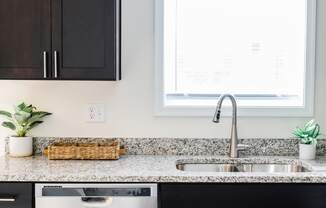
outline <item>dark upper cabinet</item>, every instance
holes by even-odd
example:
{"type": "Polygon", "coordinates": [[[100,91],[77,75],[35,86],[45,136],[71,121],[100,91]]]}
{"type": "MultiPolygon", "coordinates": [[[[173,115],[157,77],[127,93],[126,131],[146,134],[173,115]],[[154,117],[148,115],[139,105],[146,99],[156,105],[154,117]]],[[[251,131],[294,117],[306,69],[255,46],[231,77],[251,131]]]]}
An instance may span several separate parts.
{"type": "Polygon", "coordinates": [[[120,0],[10,0],[0,0],[0,79],[40,79],[63,80],[118,80],[121,78],[120,71],[120,0]]]}
{"type": "Polygon", "coordinates": [[[76,79],[115,80],[119,75],[120,62],[119,57],[120,45],[119,30],[120,26],[119,15],[120,17],[119,1],[113,0],[52,0],[53,10],[53,30],[52,43],[54,68],[53,73],[53,77],[57,77],[60,79],[76,79]]]}
{"type": "Polygon", "coordinates": [[[49,73],[49,60],[47,56],[51,49],[51,33],[50,0],[0,0],[0,79],[42,79],[49,73]],[[48,59],[44,62],[44,58],[48,59]],[[47,67],[43,64],[48,64],[47,67]]]}

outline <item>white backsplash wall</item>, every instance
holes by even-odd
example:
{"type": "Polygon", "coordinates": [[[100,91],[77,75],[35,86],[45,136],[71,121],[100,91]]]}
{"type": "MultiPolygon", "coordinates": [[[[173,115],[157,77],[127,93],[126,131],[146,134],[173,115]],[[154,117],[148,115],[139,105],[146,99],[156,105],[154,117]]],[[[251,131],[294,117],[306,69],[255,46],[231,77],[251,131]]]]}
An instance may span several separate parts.
{"type": "MultiPolygon", "coordinates": [[[[153,30],[154,0],[123,0],[123,56],[122,71],[123,79],[119,82],[102,82],[52,81],[0,81],[0,109],[10,110],[12,105],[20,101],[32,103],[44,110],[52,112],[53,116],[46,120],[45,124],[36,129],[32,134],[36,136],[83,137],[193,137],[228,137],[230,132],[230,119],[222,119],[222,124],[212,124],[211,118],[203,117],[174,118],[170,117],[153,117],[154,93],[154,35],[153,30]],[[87,103],[105,103],[107,115],[106,123],[87,123],[85,119],[86,107],[87,103]]],[[[326,130],[326,24],[326,1],[318,0],[317,62],[316,83],[316,97],[315,116],[326,133],[326,130]]],[[[239,118],[239,136],[243,138],[256,137],[291,137],[291,130],[298,124],[305,122],[308,118],[239,118]]],[[[8,135],[10,131],[0,128],[0,138],[8,135]]]]}

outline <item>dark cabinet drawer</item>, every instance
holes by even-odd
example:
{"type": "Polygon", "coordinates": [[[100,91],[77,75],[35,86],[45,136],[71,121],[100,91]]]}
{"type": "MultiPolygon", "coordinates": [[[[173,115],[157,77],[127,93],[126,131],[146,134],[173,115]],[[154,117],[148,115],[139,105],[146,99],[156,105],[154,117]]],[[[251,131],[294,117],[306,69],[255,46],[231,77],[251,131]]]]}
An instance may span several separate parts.
{"type": "Polygon", "coordinates": [[[0,183],[0,208],[32,208],[33,200],[33,187],[31,183],[0,183]]]}

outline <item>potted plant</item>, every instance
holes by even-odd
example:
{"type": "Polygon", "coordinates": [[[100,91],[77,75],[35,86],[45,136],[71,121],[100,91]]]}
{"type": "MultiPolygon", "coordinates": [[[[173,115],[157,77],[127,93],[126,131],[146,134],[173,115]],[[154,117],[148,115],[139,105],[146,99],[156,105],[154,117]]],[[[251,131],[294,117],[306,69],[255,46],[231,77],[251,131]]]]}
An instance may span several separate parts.
{"type": "Polygon", "coordinates": [[[14,107],[14,114],[6,111],[0,111],[0,115],[4,117],[7,121],[2,122],[2,126],[11,129],[17,133],[9,138],[9,152],[10,156],[17,157],[22,157],[31,156],[33,153],[33,138],[27,135],[28,132],[43,122],[41,119],[52,114],[47,112],[41,111],[37,111],[36,107],[32,105],[26,105],[24,102],[14,107]]]}
{"type": "Polygon", "coordinates": [[[293,132],[294,135],[300,140],[299,147],[299,155],[300,159],[312,160],[315,159],[316,155],[316,147],[318,140],[319,135],[320,137],[320,126],[313,120],[312,120],[308,122],[302,127],[297,127],[293,132]]]}

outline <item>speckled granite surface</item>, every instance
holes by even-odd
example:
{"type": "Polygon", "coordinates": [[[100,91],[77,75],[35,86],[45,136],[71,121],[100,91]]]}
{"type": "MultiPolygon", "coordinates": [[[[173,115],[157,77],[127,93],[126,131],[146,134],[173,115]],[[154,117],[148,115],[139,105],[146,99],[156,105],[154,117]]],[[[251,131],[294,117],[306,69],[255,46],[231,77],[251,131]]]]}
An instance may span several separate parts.
{"type": "MultiPolygon", "coordinates": [[[[199,138],[195,139],[161,138],[119,138],[122,144],[126,146],[128,155],[208,155],[227,155],[229,146],[229,139],[215,139],[199,138]]],[[[248,149],[240,153],[241,156],[298,156],[298,139],[284,139],[262,138],[258,138],[256,139],[241,139],[240,142],[250,146],[248,149]]],[[[34,144],[35,154],[40,154],[44,148],[55,141],[68,142],[105,142],[113,139],[95,138],[34,138],[34,144]]],[[[321,156],[326,155],[326,139],[321,139],[317,148],[317,155],[321,156]]]]}
{"type": "Polygon", "coordinates": [[[241,158],[237,162],[276,163],[300,163],[314,172],[294,173],[228,173],[206,172],[192,172],[180,171],[176,169],[177,162],[187,161],[188,162],[194,161],[199,162],[221,162],[229,160],[225,157],[191,156],[162,156],[130,155],[122,157],[120,160],[114,161],[48,161],[45,157],[39,156],[27,158],[20,158],[0,157],[0,181],[23,181],[46,182],[180,182],[187,183],[194,182],[217,183],[315,183],[326,183],[326,157],[315,161],[300,161],[294,158],[288,157],[275,157],[241,158]]]}

